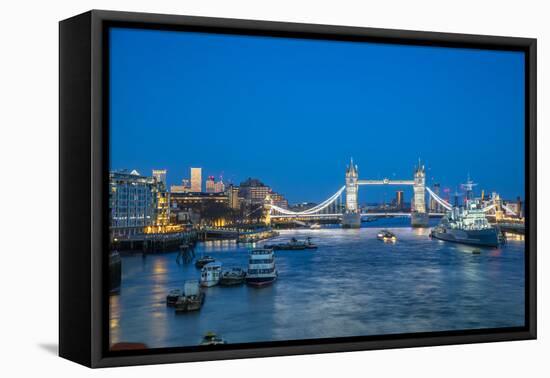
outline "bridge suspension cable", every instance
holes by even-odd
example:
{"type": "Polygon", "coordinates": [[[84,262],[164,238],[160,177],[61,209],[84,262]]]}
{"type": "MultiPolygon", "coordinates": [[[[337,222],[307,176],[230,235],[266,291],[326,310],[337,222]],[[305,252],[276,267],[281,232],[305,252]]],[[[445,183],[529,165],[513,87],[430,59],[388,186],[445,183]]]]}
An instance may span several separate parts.
{"type": "Polygon", "coordinates": [[[507,206],[503,204],[501,206],[506,210],[512,214],[513,216],[517,216],[516,212],[512,210],[512,209],[507,206]]]}
{"type": "MultiPolygon", "coordinates": [[[[517,216],[516,212],[507,206],[503,204],[501,204],[501,207],[506,210],[514,216],[517,216]]],[[[487,212],[494,209],[496,210],[497,204],[492,204],[484,208],[483,209],[484,212],[487,212]]]]}
{"type": "Polygon", "coordinates": [[[260,205],[255,209],[246,214],[245,213],[245,217],[248,217],[259,210],[262,210],[263,209],[263,205],[260,205]]]}
{"type": "Polygon", "coordinates": [[[430,195],[433,199],[446,209],[448,210],[452,210],[452,206],[451,205],[436,194],[428,187],[425,187],[426,190],[430,195]]]}
{"type": "Polygon", "coordinates": [[[296,212],[292,211],[273,205],[271,207],[271,212],[276,211],[283,214],[288,215],[309,215],[318,213],[322,211],[337,200],[341,195],[345,189],[345,186],[342,186],[338,191],[326,200],[319,204],[309,209],[300,212],[296,212]]]}
{"type": "Polygon", "coordinates": [[[496,204],[492,204],[488,206],[487,206],[481,210],[483,210],[483,212],[487,212],[495,208],[496,204]]]}

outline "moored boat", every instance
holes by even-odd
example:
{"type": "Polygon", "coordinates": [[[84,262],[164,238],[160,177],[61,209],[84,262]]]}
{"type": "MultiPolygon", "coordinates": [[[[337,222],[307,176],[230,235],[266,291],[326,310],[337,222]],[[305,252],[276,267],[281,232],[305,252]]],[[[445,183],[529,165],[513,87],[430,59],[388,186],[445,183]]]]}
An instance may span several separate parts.
{"type": "Polygon", "coordinates": [[[311,242],[311,237],[307,237],[305,243],[306,249],[317,249],[317,245],[311,242]]]}
{"type": "Polygon", "coordinates": [[[311,242],[311,238],[309,237],[304,241],[300,241],[293,237],[290,241],[286,243],[282,243],[266,245],[263,247],[266,248],[276,250],[298,250],[313,249],[317,249],[317,245],[311,242]]]}
{"type": "Polygon", "coordinates": [[[215,262],[215,260],[213,257],[209,256],[204,256],[200,258],[195,262],[195,264],[196,268],[201,269],[206,265],[210,263],[215,262]]]}
{"type": "Polygon", "coordinates": [[[176,313],[181,313],[200,310],[204,302],[205,294],[200,290],[199,283],[195,280],[185,282],[183,295],[179,296],[175,304],[176,313]]]}
{"type": "Polygon", "coordinates": [[[177,301],[182,295],[182,291],[178,289],[174,289],[169,292],[166,298],[166,302],[167,306],[175,306],[175,305],[177,301]]]}
{"type": "Polygon", "coordinates": [[[204,287],[210,287],[214,286],[218,284],[221,276],[222,264],[217,262],[212,262],[205,265],[201,270],[200,285],[204,287]]]}
{"type": "Polygon", "coordinates": [[[238,285],[244,283],[246,277],[246,273],[243,269],[239,268],[233,268],[230,270],[226,270],[222,271],[219,284],[223,286],[227,286],[238,285]]]}
{"type": "Polygon", "coordinates": [[[200,344],[201,345],[221,345],[226,344],[226,341],[221,337],[220,337],[213,332],[207,332],[203,338],[200,344]]]}
{"type": "Polygon", "coordinates": [[[247,284],[258,287],[266,286],[272,284],[277,278],[278,274],[275,265],[274,254],[272,249],[264,248],[258,248],[260,249],[255,249],[250,252],[248,269],[246,273],[246,280],[247,284]]]}

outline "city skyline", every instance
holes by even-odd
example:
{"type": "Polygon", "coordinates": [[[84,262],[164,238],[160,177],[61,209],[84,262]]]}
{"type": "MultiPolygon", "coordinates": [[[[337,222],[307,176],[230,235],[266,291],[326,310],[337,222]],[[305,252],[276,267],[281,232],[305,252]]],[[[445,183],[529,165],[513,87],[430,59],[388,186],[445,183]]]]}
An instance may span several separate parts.
{"type": "MultiPolygon", "coordinates": [[[[343,170],[352,155],[363,178],[409,178],[419,157],[427,164],[427,184],[438,182],[454,191],[470,175],[486,192],[496,191],[506,198],[524,197],[523,102],[523,59],[522,53],[342,42],[310,41],[280,38],[232,36],[160,31],[140,31],[114,28],[111,37],[112,59],[111,106],[111,169],[127,168],[147,172],[160,167],[168,169],[167,186],[177,184],[186,176],[184,167],[199,167],[237,183],[249,177],[258,177],[287,197],[290,202],[320,201],[340,187],[343,181],[343,170]],[[192,58],[185,55],[189,48],[195,52],[192,58]]],[[[379,188],[360,191],[360,202],[369,202],[380,198],[379,188]]],[[[405,199],[410,198],[410,191],[405,189],[405,199]]]]}
{"type": "MultiPolygon", "coordinates": [[[[260,177],[248,177],[235,182],[224,180],[222,175],[216,176],[209,174],[205,176],[201,179],[200,183],[196,183],[195,188],[191,187],[191,175],[198,170],[202,175],[203,167],[189,167],[190,174],[174,180],[180,183],[185,182],[190,186],[184,187],[178,184],[165,186],[168,192],[181,193],[187,192],[218,193],[226,192],[232,186],[238,189],[240,185],[249,180],[259,180],[275,195],[286,197],[285,193],[280,193],[267,181],[260,177]],[[209,181],[212,180],[212,184],[209,189],[209,181]]],[[[395,205],[399,208],[406,204],[411,204],[413,193],[412,189],[407,190],[405,185],[383,185],[379,186],[372,186],[367,189],[363,187],[362,191],[368,190],[370,193],[374,192],[379,196],[368,200],[363,199],[359,196],[358,201],[360,205],[372,205],[376,204],[395,205]]],[[[469,175],[466,180],[455,188],[448,187],[434,180],[427,182],[427,186],[433,189],[443,198],[450,203],[457,201],[462,202],[466,197],[466,183],[469,182],[473,184],[471,190],[474,195],[479,195],[483,194],[486,198],[495,193],[505,200],[512,201],[516,201],[518,197],[503,198],[498,191],[490,191],[486,190],[482,187],[476,190],[478,183],[474,182],[469,175]]],[[[169,177],[167,169],[152,169],[152,175],[137,170],[133,170],[140,175],[153,177],[162,182],[166,185],[167,177],[169,177]],[[159,172],[162,172],[162,178],[158,177],[159,172]]],[[[288,201],[289,205],[315,204],[314,200],[296,201],[297,202],[288,201]]],[[[428,207],[436,206],[433,198],[429,198],[428,207]]],[[[128,169],[115,170],[112,172],[132,172],[128,169]]]]}

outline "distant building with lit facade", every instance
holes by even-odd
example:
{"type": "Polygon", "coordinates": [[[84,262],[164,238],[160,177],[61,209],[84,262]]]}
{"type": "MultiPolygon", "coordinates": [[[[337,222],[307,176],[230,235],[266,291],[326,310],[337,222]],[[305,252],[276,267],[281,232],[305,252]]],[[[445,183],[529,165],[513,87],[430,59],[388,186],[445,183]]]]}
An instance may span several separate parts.
{"type": "Polygon", "coordinates": [[[296,211],[303,211],[308,210],[316,206],[318,204],[314,202],[302,202],[300,203],[295,204],[289,208],[291,209],[289,210],[296,211]]]}
{"type": "Polygon", "coordinates": [[[250,178],[240,184],[240,189],[239,196],[242,197],[245,202],[249,204],[263,204],[267,195],[271,193],[271,188],[267,186],[257,179],[250,178]]]}
{"type": "Polygon", "coordinates": [[[198,193],[202,192],[202,168],[191,168],[191,187],[190,191],[193,192],[198,193]]]}
{"type": "Polygon", "coordinates": [[[520,197],[516,197],[518,198],[514,201],[503,201],[506,208],[502,208],[504,215],[508,217],[512,217],[523,218],[524,214],[523,213],[523,204],[520,197]]]}
{"type": "MultiPolygon", "coordinates": [[[[163,183],[159,183],[159,190],[157,191],[157,195],[156,210],[154,226],[159,226],[161,227],[170,225],[170,193],[165,190],[163,183]]],[[[154,232],[154,230],[150,228],[149,232],[154,232]]]]}
{"type": "Polygon", "coordinates": [[[170,188],[170,192],[173,193],[187,193],[191,191],[190,180],[188,179],[183,179],[181,185],[171,185],[170,188]]]}
{"type": "Polygon", "coordinates": [[[215,193],[215,181],[214,176],[209,176],[206,181],[206,192],[209,193],[215,193]]]}
{"type": "Polygon", "coordinates": [[[230,185],[229,185],[226,192],[228,199],[228,205],[231,209],[235,210],[239,210],[240,208],[241,201],[240,200],[239,193],[240,189],[238,186],[230,185]]]}
{"type": "Polygon", "coordinates": [[[228,205],[228,196],[224,193],[198,193],[190,192],[188,193],[171,193],[170,199],[172,208],[183,208],[188,207],[191,205],[195,205],[213,203],[228,205]]]}
{"type": "Polygon", "coordinates": [[[153,177],[142,176],[138,171],[135,170],[131,171],[114,171],[109,173],[109,197],[110,229],[113,237],[122,236],[130,236],[143,233],[145,227],[155,225],[156,221],[158,197],[159,190],[157,180],[153,177]]]}
{"type": "MultiPolygon", "coordinates": [[[[432,212],[442,212],[442,208],[441,206],[434,198],[430,197],[430,201],[429,210],[432,212]]],[[[441,188],[439,183],[435,183],[434,185],[433,183],[433,191],[436,195],[441,196],[440,192],[441,188]]]]}
{"type": "Polygon", "coordinates": [[[517,207],[516,208],[517,213],[516,213],[519,217],[523,218],[524,216],[524,208],[523,203],[521,199],[522,198],[518,196],[516,200],[517,207]]]}
{"type": "Polygon", "coordinates": [[[153,169],[152,172],[152,176],[156,179],[157,183],[164,185],[165,189],[166,187],[166,182],[167,170],[165,169],[153,169]]]}
{"type": "Polygon", "coordinates": [[[225,191],[225,185],[220,177],[220,180],[216,182],[215,183],[214,192],[216,193],[220,193],[225,191]]]}
{"type": "Polygon", "coordinates": [[[401,190],[397,190],[399,191],[396,191],[395,203],[395,207],[399,210],[403,210],[404,206],[403,193],[405,193],[401,190]]]}
{"type": "Polygon", "coordinates": [[[185,212],[196,215],[196,219],[192,219],[192,223],[197,224],[199,223],[204,225],[221,226],[225,225],[228,221],[230,211],[228,204],[228,196],[224,193],[205,193],[207,192],[195,193],[191,192],[189,193],[172,193],[170,197],[172,212],[178,213],[185,212]]]}
{"type": "Polygon", "coordinates": [[[170,194],[167,189],[166,181],[167,169],[155,169],[151,172],[153,177],[156,181],[157,185],[157,206],[156,211],[155,226],[165,226],[169,225],[170,221],[170,207],[169,209],[170,201],[170,194]]]}
{"type": "Polygon", "coordinates": [[[171,185],[170,188],[170,192],[173,193],[186,193],[190,192],[190,187],[182,185],[171,185]]]}
{"type": "Polygon", "coordinates": [[[284,196],[280,194],[275,192],[271,192],[270,195],[272,205],[273,205],[277,206],[281,208],[288,209],[288,201],[284,196]]]}

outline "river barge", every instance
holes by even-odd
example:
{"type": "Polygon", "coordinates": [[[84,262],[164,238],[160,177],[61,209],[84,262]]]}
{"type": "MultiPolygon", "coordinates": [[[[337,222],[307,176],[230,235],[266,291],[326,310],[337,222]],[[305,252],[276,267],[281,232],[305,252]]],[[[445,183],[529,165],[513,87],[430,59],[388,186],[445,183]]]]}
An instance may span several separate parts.
{"type": "Polygon", "coordinates": [[[288,243],[282,243],[266,245],[263,247],[266,248],[276,250],[300,250],[313,249],[317,249],[317,245],[311,242],[311,238],[309,237],[304,241],[300,241],[293,237],[288,243]]]}
{"type": "Polygon", "coordinates": [[[179,298],[183,295],[182,291],[178,289],[173,289],[175,290],[171,290],[166,297],[166,302],[167,306],[172,307],[174,307],[176,304],[179,298]]]}
{"type": "Polygon", "coordinates": [[[230,270],[224,270],[221,275],[219,283],[222,286],[231,286],[243,284],[245,281],[246,273],[243,269],[239,268],[233,268],[230,270]]]}
{"type": "Polygon", "coordinates": [[[204,302],[205,298],[205,293],[201,291],[201,290],[197,281],[193,280],[194,281],[187,281],[184,286],[184,290],[183,295],[178,298],[175,304],[175,309],[176,313],[184,313],[189,312],[196,311],[200,310],[204,302]]]}

